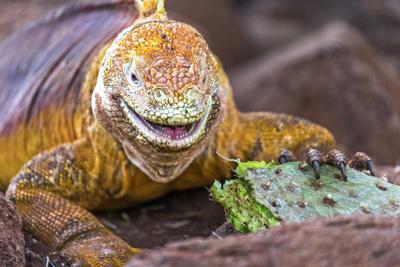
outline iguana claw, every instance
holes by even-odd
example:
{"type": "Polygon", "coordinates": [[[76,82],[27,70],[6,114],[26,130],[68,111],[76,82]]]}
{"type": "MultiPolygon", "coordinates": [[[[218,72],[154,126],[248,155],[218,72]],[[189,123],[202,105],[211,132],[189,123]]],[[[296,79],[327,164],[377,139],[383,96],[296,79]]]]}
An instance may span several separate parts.
{"type": "Polygon", "coordinates": [[[376,176],[374,170],[374,168],[372,160],[368,160],[366,163],[367,170],[369,171],[371,176],[376,176]]]}
{"type": "Polygon", "coordinates": [[[326,164],[334,166],[340,170],[343,180],[345,181],[349,180],[347,178],[346,170],[347,160],[345,155],[340,151],[336,149],[332,149],[334,150],[329,151],[324,158],[323,161],[326,164]]]}
{"type": "MultiPolygon", "coordinates": [[[[330,151],[323,157],[320,151],[312,148],[307,151],[305,162],[313,168],[314,172],[314,176],[318,181],[320,178],[320,168],[321,164],[325,164],[334,166],[339,169],[342,177],[344,181],[348,180],[346,171],[347,161],[346,156],[340,151],[335,149],[330,151]]],[[[350,167],[354,168],[358,170],[367,170],[373,176],[375,176],[373,163],[370,157],[366,154],[361,152],[357,152],[348,163],[350,167]]],[[[279,164],[282,164],[297,160],[293,153],[288,150],[284,150],[280,155],[278,159],[279,164]]]]}
{"type": "Polygon", "coordinates": [[[344,181],[348,181],[348,179],[346,171],[346,163],[342,161],[342,162],[339,163],[339,167],[338,167],[340,171],[344,181]]]}
{"type": "Polygon", "coordinates": [[[374,168],[372,160],[368,155],[362,152],[358,152],[356,153],[355,153],[351,160],[349,162],[349,166],[359,170],[368,170],[372,176],[375,176],[374,168]]]}
{"type": "Polygon", "coordinates": [[[279,164],[283,164],[289,162],[296,161],[296,158],[294,154],[290,151],[286,149],[281,152],[279,158],[278,156],[278,160],[279,164]]]}
{"type": "Polygon", "coordinates": [[[320,151],[319,151],[315,149],[309,149],[306,156],[306,162],[312,167],[314,171],[314,175],[317,180],[321,179],[320,178],[320,166],[322,158],[320,151]]]}

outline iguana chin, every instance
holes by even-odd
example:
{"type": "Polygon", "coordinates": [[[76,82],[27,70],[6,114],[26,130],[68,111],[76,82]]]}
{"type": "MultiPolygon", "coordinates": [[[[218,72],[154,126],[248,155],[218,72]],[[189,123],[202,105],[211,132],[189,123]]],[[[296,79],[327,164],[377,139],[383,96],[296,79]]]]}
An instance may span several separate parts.
{"type": "MultiPolygon", "coordinates": [[[[49,136],[39,139],[40,132],[23,125],[10,134],[9,125],[18,125],[13,116],[1,117],[6,123],[2,124],[0,144],[19,144],[21,132],[29,133],[30,138],[23,150],[16,153],[3,153],[0,171],[1,184],[9,183],[6,195],[14,201],[23,219],[25,228],[41,240],[87,265],[98,266],[122,266],[139,250],[130,246],[100,223],[89,211],[124,208],[154,199],[172,191],[210,185],[214,180],[230,176],[231,165],[218,155],[245,160],[270,160],[278,158],[280,162],[289,161],[313,148],[318,150],[310,150],[307,160],[315,167],[317,179],[319,162],[333,164],[342,169],[346,161],[338,151],[329,152],[324,161],[318,151],[327,151],[335,147],[334,139],[328,130],[304,120],[287,115],[270,113],[241,113],[235,107],[229,82],[217,58],[210,50],[201,34],[191,26],[167,18],[163,0],[144,0],[136,2],[141,16],[128,28],[122,31],[112,43],[103,48],[87,72],[86,78],[80,89],[79,102],[76,107],[65,98],[65,110],[75,110],[65,115],[75,123],[65,125],[60,123],[50,125],[43,119],[40,125],[49,136]],[[39,154],[22,166],[17,163],[33,153],[39,154]],[[74,131],[77,137],[72,141],[54,137],[65,136],[74,131]]],[[[362,168],[370,166],[370,159],[358,153],[354,165],[362,168]]],[[[38,119],[58,115],[47,110],[39,112],[38,119]]],[[[29,112],[28,108],[21,104],[19,108],[24,112],[29,112]]],[[[60,116],[51,122],[62,121],[60,116]]]]}

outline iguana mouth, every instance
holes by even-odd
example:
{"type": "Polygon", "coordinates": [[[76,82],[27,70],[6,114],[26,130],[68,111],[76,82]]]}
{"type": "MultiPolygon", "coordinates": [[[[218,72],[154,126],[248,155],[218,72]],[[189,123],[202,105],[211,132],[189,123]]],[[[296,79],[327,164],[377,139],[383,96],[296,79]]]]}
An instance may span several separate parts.
{"type": "Polygon", "coordinates": [[[201,120],[197,121],[196,122],[184,125],[165,125],[152,122],[148,120],[147,120],[136,113],[137,116],[143,121],[146,126],[157,134],[173,140],[177,140],[182,139],[188,137],[192,133],[200,126],[201,120]]]}
{"type": "Polygon", "coordinates": [[[121,98],[121,106],[133,126],[139,130],[141,136],[143,137],[153,144],[155,144],[164,147],[179,149],[185,148],[195,143],[200,139],[204,132],[205,127],[211,108],[211,103],[207,104],[207,109],[203,117],[196,121],[191,123],[179,125],[162,124],[153,122],[140,115],[123,100],[121,98]]]}

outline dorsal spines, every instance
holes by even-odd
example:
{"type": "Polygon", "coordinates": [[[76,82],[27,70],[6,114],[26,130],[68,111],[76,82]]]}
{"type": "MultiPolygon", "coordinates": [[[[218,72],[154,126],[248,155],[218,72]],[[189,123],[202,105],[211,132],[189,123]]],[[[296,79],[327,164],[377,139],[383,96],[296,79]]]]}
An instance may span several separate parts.
{"type": "Polygon", "coordinates": [[[167,15],[165,9],[165,0],[136,0],[137,6],[139,10],[140,16],[143,19],[151,18],[158,19],[165,19],[167,15]]]}

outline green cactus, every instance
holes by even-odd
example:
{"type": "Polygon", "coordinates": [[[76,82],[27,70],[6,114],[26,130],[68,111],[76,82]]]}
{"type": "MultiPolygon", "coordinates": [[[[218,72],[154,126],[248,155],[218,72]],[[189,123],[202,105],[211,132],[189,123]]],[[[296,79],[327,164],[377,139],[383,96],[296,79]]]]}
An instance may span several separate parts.
{"type": "Polygon", "coordinates": [[[400,187],[389,183],[385,179],[371,176],[367,174],[347,167],[348,182],[342,181],[339,170],[328,165],[321,166],[321,180],[315,180],[312,168],[303,162],[293,162],[280,165],[262,162],[239,162],[236,171],[238,179],[226,181],[223,185],[217,180],[211,188],[211,194],[216,201],[223,205],[226,211],[228,220],[239,232],[252,232],[275,225],[288,222],[300,222],[315,217],[330,217],[338,215],[346,215],[358,213],[365,213],[400,216],[400,187]]]}

